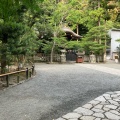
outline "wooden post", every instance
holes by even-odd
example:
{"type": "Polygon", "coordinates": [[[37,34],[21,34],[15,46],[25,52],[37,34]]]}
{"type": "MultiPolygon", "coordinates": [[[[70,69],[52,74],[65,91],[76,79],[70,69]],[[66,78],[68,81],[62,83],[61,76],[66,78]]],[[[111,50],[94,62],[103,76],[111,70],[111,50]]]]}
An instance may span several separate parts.
{"type": "Polygon", "coordinates": [[[17,75],[17,83],[19,83],[19,72],[17,75]]]}
{"type": "Polygon", "coordinates": [[[28,79],[29,71],[27,67],[26,70],[26,79],[28,79]]]}
{"type": "Polygon", "coordinates": [[[31,70],[30,69],[30,71],[29,73],[31,78],[32,74],[31,70]]]}
{"type": "Polygon", "coordinates": [[[32,67],[32,75],[34,75],[34,64],[32,67]]]}
{"type": "Polygon", "coordinates": [[[6,84],[8,88],[9,86],[9,75],[6,75],[6,84]]]}

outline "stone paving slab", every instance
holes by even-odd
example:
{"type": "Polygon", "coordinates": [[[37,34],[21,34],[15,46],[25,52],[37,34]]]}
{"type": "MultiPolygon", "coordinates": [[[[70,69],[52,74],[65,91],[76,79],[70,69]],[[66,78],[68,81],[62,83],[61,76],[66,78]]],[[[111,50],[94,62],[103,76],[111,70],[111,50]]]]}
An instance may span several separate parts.
{"type": "Polygon", "coordinates": [[[98,97],[84,105],[83,106],[76,109],[72,112],[62,116],[63,117],[61,117],[55,120],[120,120],[120,91],[116,91],[114,92],[108,92],[98,97]]]}

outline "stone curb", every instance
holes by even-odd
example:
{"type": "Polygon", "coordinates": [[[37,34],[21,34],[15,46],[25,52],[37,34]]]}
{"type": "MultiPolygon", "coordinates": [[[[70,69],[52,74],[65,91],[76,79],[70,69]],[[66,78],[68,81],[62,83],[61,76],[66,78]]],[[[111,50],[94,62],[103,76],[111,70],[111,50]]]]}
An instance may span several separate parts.
{"type": "Polygon", "coordinates": [[[54,120],[120,120],[120,91],[116,91],[114,92],[108,92],[104,94],[103,95],[98,97],[84,105],[83,106],[76,109],[72,112],[62,116],[63,117],[61,117],[57,119],[54,120]]]}

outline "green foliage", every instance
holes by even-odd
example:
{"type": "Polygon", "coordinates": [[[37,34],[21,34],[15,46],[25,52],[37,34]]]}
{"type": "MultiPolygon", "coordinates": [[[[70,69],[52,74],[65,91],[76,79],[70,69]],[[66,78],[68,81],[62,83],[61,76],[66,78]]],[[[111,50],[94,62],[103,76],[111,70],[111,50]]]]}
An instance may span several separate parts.
{"type": "Polygon", "coordinates": [[[0,26],[0,40],[2,40],[4,42],[6,36],[6,39],[8,39],[8,41],[12,38],[13,39],[18,38],[24,33],[25,29],[23,28],[24,26],[23,25],[19,23],[19,24],[15,22],[14,23],[12,22],[9,22],[5,23],[1,23],[0,26]]]}
{"type": "Polygon", "coordinates": [[[83,41],[84,39],[84,47],[86,51],[87,54],[89,54],[93,52],[94,54],[99,55],[104,53],[104,49],[108,46],[106,46],[106,41],[110,40],[108,36],[107,30],[106,30],[105,26],[99,26],[91,28],[84,38],[83,41]],[[89,49],[89,53],[88,51],[89,49]]]}
{"type": "Polygon", "coordinates": [[[120,42],[120,39],[118,39],[115,41],[120,42]]]}
{"type": "Polygon", "coordinates": [[[11,22],[13,23],[8,22],[10,23],[5,23],[0,25],[0,37],[1,43],[0,52],[1,60],[0,60],[1,62],[4,61],[6,62],[6,65],[10,65],[14,60],[12,56],[17,56],[17,59],[19,59],[19,56],[23,55],[28,56],[28,55],[30,56],[34,54],[35,54],[35,52],[39,47],[39,41],[36,41],[36,37],[37,38],[34,32],[28,27],[20,23],[18,23],[20,24],[16,23],[11,22]],[[5,58],[2,57],[5,56],[5,58]]]}
{"type": "MultiPolygon", "coordinates": [[[[84,25],[87,19],[86,18],[87,6],[88,2],[84,0],[85,1],[81,0],[72,0],[69,2],[70,3],[66,5],[68,9],[67,15],[66,16],[66,20],[70,25],[72,28],[72,29],[76,29],[77,25],[82,24],[84,25]]],[[[81,34],[81,31],[80,32],[81,34]]]]}
{"type": "Polygon", "coordinates": [[[66,48],[68,41],[64,38],[66,37],[52,37],[52,41],[46,41],[46,43],[43,43],[43,46],[42,50],[43,50],[45,54],[50,54],[51,52],[52,47],[53,45],[53,41],[55,44],[54,53],[59,53],[60,51],[59,52],[60,48],[66,48]]]}
{"type": "MultiPolygon", "coordinates": [[[[102,54],[104,50],[107,46],[105,45],[105,41],[109,41],[107,40],[109,37],[107,35],[108,30],[112,28],[114,23],[111,19],[112,14],[109,11],[109,9],[113,10],[113,8],[108,8],[108,5],[109,1],[107,0],[99,0],[101,1],[95,0],[96,1],[88,0],[71,0],[67,2],[67,4],[61,2],[57,4],[55,4],[49,0],[45,0],[42,4],[45,6],[41,9],[43,9],[44,17],[43,21],[45,21],[45,25],[43,27],[42,24],[41,23],[41,27],[38,31],[42,30],[42,28],[45,33],[51,38],[52,34],[51,35],[47,33],[51,33],[55,31],[59,31],[60,30],[55,30],[55,26],[59,27],[58,26],[62,23],[65,23],[70,25],[73,28],[71,29],[76,29],[77,24],[78,26],[81,25],[81,27],[85,26],[87,30],[88,29],[89,30],[87,35],[85,36],[84,37],[83,41],[79,43],[80,42],[73,42],[67,43],[66,48],[78,48],[78,49],[83,47],[83,43],[85,49],[90,51],[94,51],[96,54],[102,54]],[[50,28],[52,32],[46,32],[45,31],[47,31],[47,28],[50,28]],[[91,47],[88,46],[90,45],[91,47]],[[48,5],[49,3],[49,7],[48,5]],[[51,28],[50,26],[51,24],[51,28]]],[[[47,49],[50,49],[52,44],[50,40],[48,38],[48,42],[45,42],[49,45],[45,48],[47,49]]],[[[81,35],[81,31],[79,31],[80,33],[81,35]]],[[[56,41],[52,39],[52,40],[56,42],[56,41]]],[[[115,5],[114,8],[116,7],[115,5]]]]}
{"type": "Polygon", "coordinates": [[[107,42],[108,37],[107,36],[107,31],[113,27],[120,29],[119,19],[120,5],[119,1],[115,0],[69,0],[65,3],[61,2],[57,3],[56,0],[5,0],[1,0],[0,5],[0,52],[1,56],[3,55],[7,55],[7,61],[11,61],[12,57],[9,56],[16,55],[22,55],[20,54],[29,55],[33,55],[38,48],[39,47],[46,53],[58,52],[60,48],[64,48],[77,49],[81,50],[85,49],[87,54],[91,54],[89,53],[93,50],[95,54],[102,54],[106,47],[105,41],[107,42]],[[65,35],[61,31],[61,27],[64,23],[69,26],[74,30],[78,30],[80,34],[83,34],[83,38],[82,41],[72,41],[68,42],[63,36],[65,35]],[[89,32],[86,34],[87,30],[89,32]]]}
{"type": "Polygon", "coordinates": [[[83,51],[83,43],[82,45],[81,41],[69,41],[67,44],[66,48],[71,49],[75,50],[74,49],[76,50],[83,51]]]}
{"type": "Polygon", "coordinates": [[[1,65],[2,73],[4,73],[4,70],[6,66],[6,63],[7,65],[9,60],[9,62],[12,60],[10,56],[15,55],[19,56],[19,55],[23,54],[25,55],[29,54],[29,55],[34,53],[37,48],[38,48],[40,42],[36,41],[36,37],[37,38],[34,32],[34,30],[30,29],[32,26],[33,25],[26,24],[24,17],[25,13],[28,11],[34,11],[32,12],[39,10],[39,6],[38,8],[39,3],[43,1],[44,0],[1,0],[0,5],[0,36],[1,46],[0,50],[1,60],[1,65]]]}
{"type": "Polygon", "coordinates": [[[115,22],[113,26],[114,28],[119,29],[120,29],[120,23],[119,22],[115,22]]]}
{"type": "Polygon", "coordinates": [[[13,21],[17,20],[17,18],[19,17],[19,13],[21,12],[22,9],[24,12],[25,9],[29,9],[33,10],[37,8],[38,8],[38,2],[42,1],[44,0],[1,0],[0,5],[0,18],[1,18],[5,21],[13,21]]]}
{"type": "Polygon", "coordinates": [[[0,54],[3,55],[3,54],[6,55],[7,62],[8,60],[9,62],[11,58],[9,57],[8,56],[24,54],[22,55],[30,55],[34,54],[35,50],[38,49],[39,45],[39,43],[40,42],[36,41],[36,36],[29,28],[24,25],[16,23],[7,23],[5,24],[1,24],[0,27],[0,40],[2,41],[1,44],[0,50],[0,54]],[[4,37],[7,36],[7,41],[3,41],[5,40],[4,37]]]}

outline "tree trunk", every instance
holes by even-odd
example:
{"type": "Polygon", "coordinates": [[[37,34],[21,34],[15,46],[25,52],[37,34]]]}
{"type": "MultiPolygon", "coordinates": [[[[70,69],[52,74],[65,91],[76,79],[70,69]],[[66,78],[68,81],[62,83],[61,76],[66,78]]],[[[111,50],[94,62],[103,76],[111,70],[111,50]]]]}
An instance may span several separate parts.
{"type": "MultiPolygon", "coordinates": [[[[4,74],[6,71],[6,48],[3,47],[1,53],[2,53],[1,58],[1,74],[4,74]]],[[[7,42],[8,37],[7,34],[3,34],[2,46],[3,45],[4,46],[7,42]]]]}
{"type": "MultiPolygon", "coordinates": [[[[104,53],[104,57],[103,62],[106,62],[106,48],[107,44],[106,41],[107,43],[106,38],[106,34],[105,36],[105,41],[104,46],[105,44],[104,53]]],[[[106,29],[106,19],[105,21],[105,31],[106,29]]]]}
{"type": "MultiPolygon", "coordinates": [[[[53,38],[53,43],[50,56],[50,63],[53,63],[53,57],[55,45],[55,40],[53,38]]],[[[56,37],[57,36],[55,31],[54,33],[54,37],[56,37]]]]}
{"type": "MultiPolygon", "coordinates": [[[[101,22],[100,20],[101,18],[99,15],[98,20],[98,26],[100,26],[101,22]]],[[[98,10],[100,7],[100,1],[98,0],[98,10]]]]}
{"type": "Polygon", "coordinates": [[[7,71],[5,70],[6,68],[6,55],[4,54],[2,54],[1,59],[1,74],[3,74],[7,71]]]}
{"type": "MultiPolygon", "coordinates": [[[[77,23],[77,33],[79,36],[79,25],[77,23]]],[[[78,39],[77,40],[78,42],[78,39]]]]}
{"type": "Polygon", "coordinates": [[[53,63],[53,57],[55,44],[55,41],[53,41],[53,45],[51,51],[50,59],[50,63],[53,63]]]}
{"type": "MultiPolygon", "coordinates": [[[[102,25],[101,24],[101,17],[99,15],[98,20],[98,26],[102,25]]],[[[98,0],[98,8],[100,8],[100,1],[98,0]]],[[[101,37],[99,40],[99,44],[101,44],[101,37]]]]}

